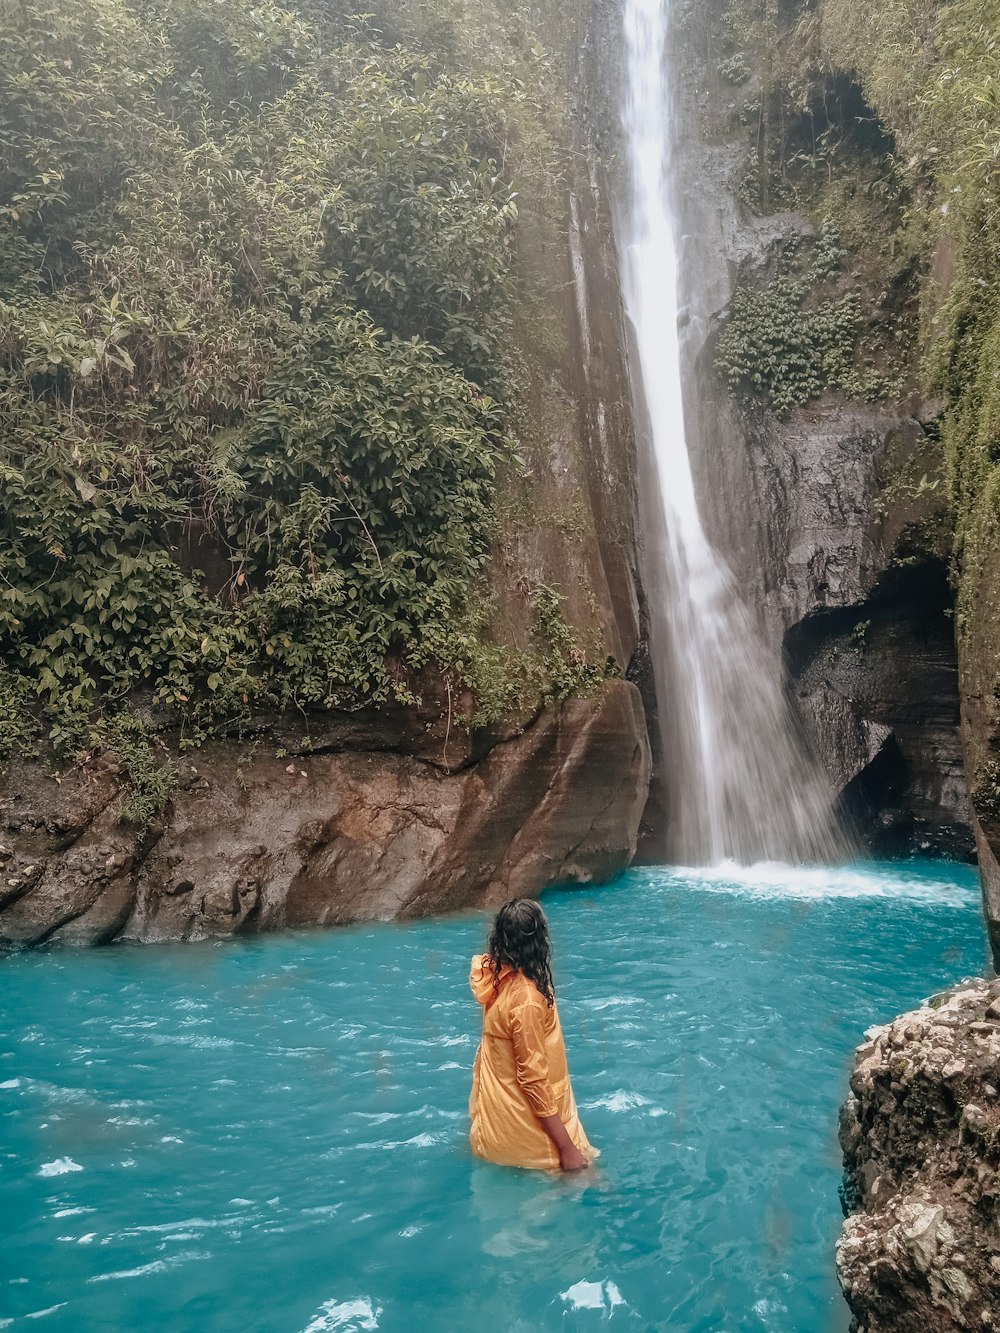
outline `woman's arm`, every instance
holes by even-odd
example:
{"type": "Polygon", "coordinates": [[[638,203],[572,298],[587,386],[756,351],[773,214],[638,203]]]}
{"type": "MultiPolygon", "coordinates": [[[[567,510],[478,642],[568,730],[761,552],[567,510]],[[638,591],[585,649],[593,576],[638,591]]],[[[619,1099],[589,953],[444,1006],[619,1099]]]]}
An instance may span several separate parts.
{"type": "Polygon", "coordinates": [[[580,1170],[591,1166],[589,1161],[573,1142],[563,1122],[557,1113],[549,1116],[539,1117],[540,1123],[559,1153],[561,1170],[566,1172],[580,1170]]]}
{"type": "Polygon", "coordinates": [[[558,1112],[549,1079],[543,1026],[539,1006],[530,1001],[513,1009],[510,1015],[511,1033],[518,1083],[544,1130],[557,1150],[562,1171],[574,1171],[589,1166],[589,1162],[574,1144],[558,1112]]]}

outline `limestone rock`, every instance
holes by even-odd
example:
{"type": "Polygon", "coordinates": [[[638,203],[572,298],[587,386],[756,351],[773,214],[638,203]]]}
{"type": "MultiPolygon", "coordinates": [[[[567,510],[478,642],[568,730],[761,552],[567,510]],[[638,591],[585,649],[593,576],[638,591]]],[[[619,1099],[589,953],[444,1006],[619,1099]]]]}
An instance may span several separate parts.
{"type": "Polygon", "coordinates": [[[854,1316],[852,1333],[953,1333],[957,1330],[992,1328],[1000,1316],[1000,1103],[996,1097],[1000,1055],[1000,981],[966,983],[886,1026],[870,1030],[857,1052],[849,1098],[841,1110],[840,1139],[845,1165],[844,1202],[850,1207],[836,1251],[839,1279],[854,1316]]]}

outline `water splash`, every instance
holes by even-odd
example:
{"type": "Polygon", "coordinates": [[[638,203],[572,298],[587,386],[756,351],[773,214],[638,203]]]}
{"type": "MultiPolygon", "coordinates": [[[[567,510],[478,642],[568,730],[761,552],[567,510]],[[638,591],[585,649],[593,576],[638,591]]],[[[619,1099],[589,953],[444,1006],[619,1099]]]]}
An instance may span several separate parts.
{"type": "Polygon", "coordinates": [[[647,425],[657,484],[646,488],[646,534],[655,576],[648,579],[653,604],[653,644],[669,804],[670,856],[689,864],[714,864],[728,858],[744,863],[777,858],[805,861],[836,860],[845,850],[833,823],[829,785],[807,756],[774,663],[764,647],[731,574],[706,537],[697,504],[684,421],[677,257],[671,195],[671,103],[668,70],[669,0],[626,0],[624,14],[627,70],[623,117],[629,173],[629,196],[618,225],[625,305],[634,340],[632,376],[637,420],[647,425]]]}
{"type": "Polygon", "coordinates": [[[657,883],[670,882],[686,888],[696,884],[702,891],[763,899],[793,899],[818,902],[840,899],[860,899],[936,905],[967,910],[978,902],[978,881],[972,868],[939,864],[939,874],[931,874],[927,863],[875,864],[858,863],[830,868],[766,862],[743,866],[730,861],[713,866],[659,868],[657,883]]]}

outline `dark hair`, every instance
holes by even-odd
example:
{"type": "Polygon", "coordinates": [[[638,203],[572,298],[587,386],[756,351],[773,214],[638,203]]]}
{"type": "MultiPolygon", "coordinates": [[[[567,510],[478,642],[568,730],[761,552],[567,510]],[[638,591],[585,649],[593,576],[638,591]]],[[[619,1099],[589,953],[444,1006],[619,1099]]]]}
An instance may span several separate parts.
{"type": "Polygon", "coordinates": [[[532,981],[551,1008],[555,999],[550,962],[550,947],[546,917],[538,903],[530,899],[515,899],[508,902],[497,912],[487,946],[488,959],[495,990],[499,990],[501,968],[507,964],[532,981]]]}

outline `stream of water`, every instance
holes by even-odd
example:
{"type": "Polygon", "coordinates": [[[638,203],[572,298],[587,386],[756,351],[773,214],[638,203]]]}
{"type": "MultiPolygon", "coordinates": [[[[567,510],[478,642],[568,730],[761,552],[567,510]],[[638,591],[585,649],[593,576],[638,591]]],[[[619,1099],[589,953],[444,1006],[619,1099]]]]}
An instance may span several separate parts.
{"type": "Polygon", "coordinates": [[[634,870],[610,887],[546,894],[556,953],[556,981],[578,1099],[589,1135],[604,1150],[598,1174],[589,1183],[491,1167],[468,1154],[466,1104],[480,1015],[467,990],[468,957],[483,944],[486,919],[477,915],[213,944],[27,952],[4,959],[0,1012],[0,1327],[61,1333],[323,1333],[328,1330],[532,1333],[617,1327],[685,1333],[843,1333],[849,1322],[833,1276],[840,1165],[834,1130],[853,1048],[865,1029],[985,964],[985,945],[973,870],[936,863],[837,870],[634,870]]]}
{"type": "Polygon", "coordinates": [[[636,421],[646,425],[658,483],[656,501],[646,504],[647,584],[651,597],[653,646],[667,779],[670,858],[688,864],[716,864],[728,856],[746,865],[772,856],[793,861],[830,861],[845,851],[831,819],[829,786],[805,751],[772,655],[766,652],[731,573],[707,539],[697,505],[685,421],[681,347],[678,330],[678,257],[672,193],[675,180],[670,45],[670,0],[625,0],[625,93],[621,118],[628,162],[628,196],[619,209],[617,229],[625,306],[634,345],[632,370],[636,421]]]}

